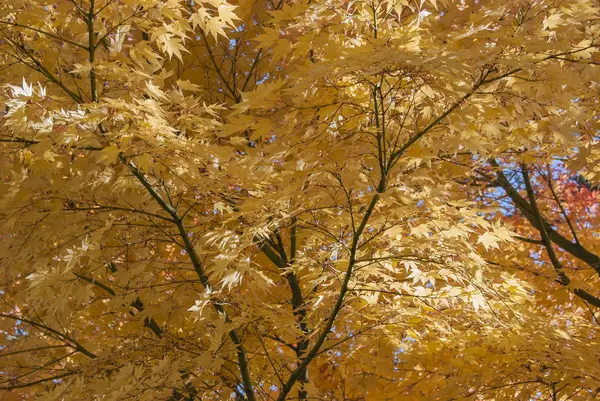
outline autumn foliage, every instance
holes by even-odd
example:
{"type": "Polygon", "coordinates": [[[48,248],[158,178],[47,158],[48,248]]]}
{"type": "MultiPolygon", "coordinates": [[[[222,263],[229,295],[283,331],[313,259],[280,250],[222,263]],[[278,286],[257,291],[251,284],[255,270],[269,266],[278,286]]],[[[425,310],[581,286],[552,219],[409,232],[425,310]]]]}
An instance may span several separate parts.
{"type": "Polygon", "coordinates": [[[8,0],[0,2],[0,389],[0,400],[244,400],[249,401],[588,400],[600,397],[600,205],[599,85],[600,81],[600,4],[594,0],[301,0],[8,0]]]}

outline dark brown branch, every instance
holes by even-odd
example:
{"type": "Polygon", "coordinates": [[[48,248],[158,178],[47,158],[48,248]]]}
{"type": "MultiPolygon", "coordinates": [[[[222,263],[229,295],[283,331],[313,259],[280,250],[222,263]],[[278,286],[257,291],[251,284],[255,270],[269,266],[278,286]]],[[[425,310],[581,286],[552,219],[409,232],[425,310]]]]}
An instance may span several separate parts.
{"type": "Polygon", "coordinates": [[[12,355],[20,354],[21,353],[30,352],[48,349],[60,348],[71,347],[68,345],[56,345],[54,346],[45,346],[28,349],[23,350],[19,350],[11,352],[4,353],[0,353],[0,358],[12,355]]]}
{"type": "Polygon", "coordinates": [[[456,109],[472,96],[482,85],[507,77],[520,70],[519,68],[491,79],[485,80],[491,71],[484,72],[478,82],[470,90],[435,119],[413,136],[403,145],[398,149],[391,153],[388,168],[391,168],[405,151],[422,137],[435,127],[456,109]]]}
{"type": "Polygon", "coordinates": [[[540,240],[532,239],[520,236],[515,236],[513,237],[521,241],[530,243],[535,244],[542,245],[544,241],[540,240]]]}
{"type": "Polygon", "coordinates": [[[549,167],[547,179],[547,183],[553,197],[566,221],[576,244],[580,244],[576,231],[569,217],[553,187],[552,176],[551,172],[549,167]]]}
{"type": "Polygon", "coordinates": [[[0,390],[10,390],[20,388],[24,388],[29,387],[46,382],[59,379],[78,373],[79,372],[73,371],[75,372],[69,372],[51,377],[38,380],[33,382],[21,384],[17,384],[9,386],[4,387],[0,387],[0,390]]]}
{"type": "Polygon", "coordinates": [[[90,80],[90,84],[91,100],[96,103],[98,99],[97,93],[97,89],[96,74],[94,67],[95,57],[95,52],[96,48],[95,41],[94,20],[95,14],[94,12],[95,0],[90,0],[88,15],[85,21],[88,29],[88,44],[89,60],[91,67],[89,72],[90,80]]]}
{"type": "MultiPolygon", "coordinates": [[[[521,165],[521,170],[530,204],[533,214],[537,220],[541,237],[550,260],[558,276],[558,282],[565,287],[567,287],[571,284],[571,280],[564,271],[560,262],[552,246],[552,242],[547,231],[542,217],[537,206],[535,196],[530,179],[528,169],[525,165],[521,165]]],[[[576,288],[572,291],[578,296],[596,307],[600,307],[600,299],[582,289],[576,288]]]]}
{"type": "Polygon", "coordinates": [[[387,184],[385,175],[383,175],[377,188],[377,192],[372,198],[367,207],[360,224],[353,236],[349,259],[342,284],[336,301],[327,321],[319,336],[302,361],[292,373],[282,388],[276,401],[284,401],[294,385],[300,378],[301,375],[310,363],[318,354],[323,344],[326,340],[342,307],[347,294],[349,285],[357,258],[358,245],[361,236],[380,198],[380,194],[384,192],[387,184]]]}
{"type": "Polygon", "coordinates": [[[510,197],[517,209],[519,209],[523,215],[538,231],[543,226],[550,240],[565,251],[584,262],[594,269],[599,276],[600,274],[600,257],[589,251],[580,244],[574,243],[553,229],[549,223],[541,216],[542,226],[539,222],[527,200],[522,197],[504,174],[496,160],[490,158],[489,163],[496,168],[496,183],[503,188],[506,193],[510,197]]]}
{"type": "Polygon", "coordinates": [[[24,64],[46,76],[49,80],[57,85],[66,93],[77,103],[83,103],[83,98],[79,95],[68,88],[62,83],[62,81],[49,71],[26,47],[6,38],[12,44],[18,49],[26,55],[33,64],[33,66],[25,62],[20,59],[24,64]]]}
{"type": "MultiPolygon", "coordinates": [[[[120,153],[119,158],[123,164],[127,166],[136,179],[141,183],[150,195],[173,219],[173,221],[177,228],[185,250],[200,281],[204,287],[210,291],[212,286],[206,273],[202,262],[188,235],[186,228],[176,209],[165,200],[155,189],[146,178],[143,172],[138,169],[133,162],[126,160],[124,156],[120,153]]],[[[256,401],[250,375],[247,353],[236,329],[232,329],[229,333],[229,336],[236,348],[238,364],[246,397],[249,401],[256,401]]],[[[218,313],[224,316],[227,323],[231,323],[231,319],[220,302],[214,301],[212,305],[218,313]]]]}
{"type": "Polygon", "coordinates": [[[25,318],[17,316],[5,314],[0,314],[0,317],[11,319],[17,321],[21,321],[31,325],[41,330],[42,331],[46,331],[55,335],[64,341],[72,348],[91,358],[96,358],[96,355],[89,351],[73,338],[50,327],[42,323],[38,322],[25,318]]]}
{"type": "MultiPolygon", "coordinates": [[[[293,313],[297,321],[298,327],[302,334],[302,338],[298,341],[298,345],[295,348],[298,366],[300,364],[309,345],[308,335],[310,334],[306,319],[307,319],[304,298],[298,277],[292,269],[292,263],[288,261],[288,258],[285,252],[285,248],[279,230],[274,233],[277,241],[276,245],[272,240],[273,248],[266,240],[259,244],[263,252],[271,262],[283,271],[292,295],[291,301],[293,313]]],[[[298,380],[303,384],[308,383],[308,370],[304,369],[299,375],[298,380]]],[[[303,387],[299,390],[298,397],[299,400],[306,400],[308,395],[303,387]]],[[[295,226],[293,226],[293,242],[290,246],[293,250],[293,254],[295,258],[295,226]]]]}
{"type": "MultiPolygon", "coordinates": [[[[39,142],[41,141],[34,140],[30,140],[23,138],[15,137],[17,138],[5,139],[0,139],[0,142],[9,143],[22,143],[28,145],[32,145],[41,143],[39,142]]],[[[81,150],[100,151],[104,149],[103,147],[89,146],[84,146],[78,147],[74,146],[68,148],[72,149],[81,150]]]]}
{"type": "Polygon", "coordinates": [[[64,42],[85,50],[87,50],[87,47],[78,43],[65,38],[61,37],[50,32],[45,31],[32,27],[13,22],[5,21],[0,20],[0,24],[4,24],[12,26],[30,30],[64,42]]]}
{"type": "MultiPolygon", "coordinates": [[[[77,273],[74,273],[75,276],[80,279],[96,286],[102,289],[110,295],[112,296],[116,296],[116,292],[106,285],[99,281],[77,273]]],[[[160,338],[163,336],[164,332],[159,326],[153,318],[146,317],[144,320],[144,326],[149,328],[156,336],[160,338]]],[[[138,296],[130,305],[139,311],[137,312],[142,312],[145,308],[143,303],[138,296]]]]}

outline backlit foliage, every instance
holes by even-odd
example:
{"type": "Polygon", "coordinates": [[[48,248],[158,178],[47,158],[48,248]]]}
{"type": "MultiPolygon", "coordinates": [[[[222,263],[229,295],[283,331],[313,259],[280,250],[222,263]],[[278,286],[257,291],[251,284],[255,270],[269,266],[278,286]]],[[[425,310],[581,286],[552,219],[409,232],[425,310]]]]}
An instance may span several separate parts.
{"type": "Polygon", "coordinates": [[[0,134],[0,399],[85,400],[475,400],[590,400],[600,392],[598,325],[600,252],[597,185],[600,181],[597,103],[600,55],[599,3],[593,0],[424,0],[324,1],[248,0],[7,0],[0,3],[0,97],[3,109],[0,134]]]}

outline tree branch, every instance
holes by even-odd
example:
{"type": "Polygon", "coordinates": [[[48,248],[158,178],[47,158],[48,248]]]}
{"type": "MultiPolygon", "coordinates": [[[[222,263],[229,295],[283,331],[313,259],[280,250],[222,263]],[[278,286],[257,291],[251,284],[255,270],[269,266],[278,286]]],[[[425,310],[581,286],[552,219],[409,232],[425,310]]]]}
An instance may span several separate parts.
{"type": "Polygon", "coordinates": [[[69,372],[59,375],[54,376],[47,378],[41,379],[33,382],[21,384],[16,384],[11,386],[1,387],[0,386],[0,390],[10,390],[20,388],[24,388],[29,387],[49,381],[54,380],[60,379],[74,374],[79,373],[76,371],[72,371],[74,372],[69,372]]]}
{"type": "Polygon", "coordinates": [[[12,355],[14,355],[27,352],[31,352],[35,351],[49,349],[60,348],[71,347],[68,345],[57,345],[53,346],[45,346],[28,349],[24,350],[20,350],[11,352],[4,353],[0,353],[0,358],[12,355]]]}
{"type": "Polygon", "coordinates": [[[380,194],[384,192],[387,184],[385,175],[383,175],[380,180],[376,193],[372,198],[368,206],[359,226],[353,236],[352,244],[350,248],[350,255],[341,288],[334,306],[321,333],[302,361],[292,373],[282,388],[276,401],[284,401],[294,385],[299,380],[300,376],[310,363],[318,354],[321,347],[327,338],[336,319],[343,306],[344,299],[347,293],[350,281],[357,258],[358,245],[360,237],[366,226],[371,216],[380,197],[380,194]]]}
{"type": "MultiPolygon", "coordinates": [[[[559,277],[558,282],[563,286],[568,288],[571,283],[571,281],[564,271],[560,262],[554,251],[551,240],[546,230],[544,222],[536,203],[535,194],[532,187],[529,175],[528,169],[525,165],[521,165],[521,169],[528,197],[531,208],[540,228],[539,230],[548,255],[553,266],[559,277]]],[[[576,288],[572,291],[578,296],[596,307],[600,307],[600,299],[582,289],[576,288]]]]}
{"type": "MultiPolygon", "coordinates": [[[[200,281],[205,288],[211,291],[212,287],[201,260],[189,238],[186,228],[176,209],[167,202],[154,188],[148,181],[143,173],[137,168],[133,162],[127,161],[121,153],[118,158],[127,166],[134,176],[144,187],[150,195],[168,214],[172,216],[173,221],[177,228],[185,250],[200,281]]],[[[237,330],[233,329],[229,332],[229,336],[235,346],[237,351],[238,365],[242,379],[245,394],[248,401],[256,401],[251,380],[249,369],[247,353],[242,343],[237,330]]],[[[213,306],[218,313],[224,316],[227,323],[231,323],[231,319],[220,302],[212,302],[213,306]]]]}
{"type": "Polygon", "coordinates": [[[5,21],[0,20],[0,24],[4,24],[8,25],[22,28],[34,31],[47,36],[64,42],[85,50],[87,50],[87,47],[83,45],[65,38],[56,35],[50,32],[44,31],[39,29],[13,22],[5,21]]]}
{"type": "Polygon", "coordinates": [[[587,264],[595,270],[598,275],[600,275],[600,257],[589,251],[580,244],[573,243],[562,235],[553,229],[549,223],[540,215],[542,224],[538,219],[529,203],[522,197],[504,174],[496,160],[489,158],[489,164],[496,168],[496,174],[497,178],[496,183],[503,188],[506,193],[512,200],[516,207],[522,212],[524,216],[534,227],[540,231],[540,227],[544,227],[550,240],[564,250],[587,264]]]}
{"type": "Polygon", "coordinates": [[[93,359],[96,358],[96,355],[89,351],[73,338],[50,327],[42,323],[36,322],[32,320],[12,315],[4,314],[0,314],[0,317],[11,319],[17,321],[22,321],[35,327],[43,331],[47,331],[57,336],[67,343],[70,347],[76,350],[93,359]]]}

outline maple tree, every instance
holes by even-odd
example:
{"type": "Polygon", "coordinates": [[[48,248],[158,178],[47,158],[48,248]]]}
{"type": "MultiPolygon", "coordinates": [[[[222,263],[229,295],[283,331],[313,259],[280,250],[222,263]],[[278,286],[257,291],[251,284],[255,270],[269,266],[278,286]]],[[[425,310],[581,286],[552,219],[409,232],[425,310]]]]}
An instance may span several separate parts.
{"type": "Polygon", "coordinates": [[[0,400],[311,400],[589,400],[600,394],[597,308],[600,244],[598,240],[598,76],[600,30],[598,2],[590,0],[383,0],[379,1],[69,0],[12,0],[0,4],[0,63],[4,111],[0,125],[0,400]]]}

